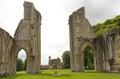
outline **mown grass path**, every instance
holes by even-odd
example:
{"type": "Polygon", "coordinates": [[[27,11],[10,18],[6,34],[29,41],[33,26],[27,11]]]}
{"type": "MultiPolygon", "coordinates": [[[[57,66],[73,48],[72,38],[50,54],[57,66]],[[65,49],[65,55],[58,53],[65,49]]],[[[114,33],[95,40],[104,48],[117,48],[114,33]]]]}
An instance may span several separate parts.
{"type": "Polygon", "coordinates": [[[1,79],[120,79],[120,74],[105,73],[100,73],[92,70],[88,70],[84,72],[70,72],[69,68],[68,70],[46,70],[42,70],[42,74],[27,74],[23,71],[21,72],[17,72],[17,73],[13,75],[8,77],[0,78],[1,79]],[[58,75],[59,76],[53,76],[53,74],[57,71],[58,75]]]}

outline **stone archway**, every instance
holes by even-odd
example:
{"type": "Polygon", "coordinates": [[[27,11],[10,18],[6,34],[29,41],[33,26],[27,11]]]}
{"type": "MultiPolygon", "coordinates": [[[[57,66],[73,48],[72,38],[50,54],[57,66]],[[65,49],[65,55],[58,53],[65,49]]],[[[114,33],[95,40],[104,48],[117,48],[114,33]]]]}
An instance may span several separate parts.
{"type": "MultiPolygon", "coordinates": [[[[79,52],[80,58],[78,59],[82,62],[78,64],[82,64],[81,67],[82,69],[80,70],[84,71],[85,70],[84,63],[84,58],[85,54],[84,56],[85,50],[88,46],[91,50],[92,50],[94,63],[94,67],[97,67],[96,66],[95,62],[97,61],[95,61],[96,59],[94,55],[95,52],[94,47],[91,41],[90,40],[86,40],[88,41],[85,41],[81,44],[79,49],[80,53],[79,52]]],[[[95,69],[96,68],[94,68],[94,69],[95,69]]]]}
{"type": "MultiPolygon", "coordinates": [[[[81,72],[85,70],[84,65],[84,51],[87,46],[89,46],[93,51],[94,53],[94,46],[93,46],[91,41],[89,40],[84,41],[83,39],[83,41],[80,45],[79,43],[78,52],[79,53],[75,55],[75,60],[74,58],[75,62],[74,60],[75,63],[73,64],[76,64],[73,71],[77,71],[75,70],[80,71],[81,71],[81,72]]],[[[94,60],[95,63],[95,58],[93,54],[94,60]]],[[[94,67],[96,67],[95,64],[94,62],[94,67]]]]}
{"type": "Polygon", "coordinates": [[[17,61],[16,61],[16,71],[18,72],[18,71],[21,71],[22,70],[22,71],[25,71],[27,73],[27,53],[26,50],[23,49],[19,50],[18,55],[17,55],[17,61]],[[22,64],[20,64],[21,62],[22,64]],[[20,65],[19,65],[20,64],[20,65]]]}
{"type": "Polygon", "coordinates": [[[28,62],[26,63],[28,63],[27,67],[27,71],[26,69],[27,73],[35,73],[31,70],[33,69],[33,65],[32,67],[30,62],[31,62],[33,61],[29,61],[31,57],[30,53],[31,53],[30,49],[29,42],[21,41],[16,41],[15,43],[14,41],[13,49],[11,50],[13,50],[10,55],[11,55],[11,59],[10,57],[11,63],[11,69],[10,67],[11,71],[12,74],[16,73],[16,61],[18,56],[18,52],[22,49],[24,49],[27,55],[28,62]]]}
{"type": "Polygon", "coordinates": [[[25,73],[28,73],[27,68],[28,68],[27,63],[30,63],[27,61],[28,57],[28,52],[26,52],[26,50],[22,48],[18,51],[16,58],[16,73],[17,72],[23,70],[27,72],[25,73]],[[23,66],[20,66],[18,62],[17,63],[18,60],[22,60],[23,62],[23,66]],[[25,64],[26,62],[26,66],[25,64]]]}
{"type": "Polygon", "coordinates": [[[83,54],[84,58],[84,69],[87,70],[94,70],[94,53],[91,47],[89,46],[87,46],[84,50],[84,56],[83,54]]]}

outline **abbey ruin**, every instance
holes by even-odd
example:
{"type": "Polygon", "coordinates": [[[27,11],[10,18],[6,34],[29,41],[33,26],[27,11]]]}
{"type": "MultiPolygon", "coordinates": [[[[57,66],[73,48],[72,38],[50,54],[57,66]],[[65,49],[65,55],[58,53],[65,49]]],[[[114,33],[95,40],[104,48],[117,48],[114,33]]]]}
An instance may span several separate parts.
{"type": "Polygon", "coordinates": [[[89,46],[93,51],[94,65],[96,71],[105,72],[115,72],[120,73],[120,28],[116,28],[109,30],[105,32],[101,35],[97,37],[95,37],[93,28],[91,26],[87,19],[85,17],[85,11],[83,6],[82,8],[81,8],[74,12],[72,14],[69,18],[70,37],[70,43],[71,59],[71,70],[74,72],[81,72],[85,70],[84,67],[84,52],[85,48],[89,46]]]}
{"type": "Polygon", "coordinates": [[[40,54],[41,50],[40,52],[41,45],[40,42],[41,36],[40,38],[41,21],[41,17],[40,13],[36,10],[33,4],[33,3],[28,2],[24,2],[24,19],[21,19],[21,20],[18,26],[14,35],[14,38],[9,35],[9,33],[8,33],[4,30],[0,28],[0,77],[6,76],[8,75],[15,74],[16,72],[16,61],[18,53],[21,49],[24,49],[26,51],[27,57],[27,73],[39,73],[40,71],[40,60],[41,62],[40,58],[41,52],[40,54]]]}
{"type": "MultiPolygon", "coordinates": [[[[76,72],[81,72],[85,70],[84,65],[84,52],[85,48],[89,46],[93,51],[94,65],[94,67],[96,71],[105,72],[119,72],[120,74],[120,28],[116,28],[109,30],[105,32],[101,35],[97,37],[95,37],[93,28],[91,26],[87,19],[85,17],[85,12],[84,7],[81,8],[71,14],[69,18],[70,38],[70,42],[71,60],[71,71],[76,72]]],[[[40,72],[41,52],[41,19],[42,19],[41,15],[35,8],[33,4],[34,3],[26,2],[25,0],[24,5],[24,19],[21,20],[18,26],[14,35],[14,37],[10,36],[8,32],[7,32],[1,28],[0,29],[0,77],[2,77],[14,74],[16,73],[16,61],[18,53],[21,49],[24,49],[26,51],[27,57],[27,73],[38,73],[40,72]]]]}

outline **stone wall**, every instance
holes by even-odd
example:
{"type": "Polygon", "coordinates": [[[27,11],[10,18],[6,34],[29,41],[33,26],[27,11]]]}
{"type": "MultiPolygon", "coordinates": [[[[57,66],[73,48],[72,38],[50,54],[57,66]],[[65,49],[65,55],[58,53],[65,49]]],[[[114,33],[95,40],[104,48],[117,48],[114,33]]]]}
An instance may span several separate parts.
{"type": "Polygon", "coordinates": [[[114,54],[115,52],[113,59],[114,63],[112,64],[112,68],[111,68],[113,72],[120,72],[120,35],[117,35],[115,39],[114,52],[115,50],[114,54]]]}
{"type": "MultiPolygon", "coordinates": [[[[40,29],[41,23],[41,15],[35,8],[33,4],[34,3],[26,2],[24,4],[24,19],[21,20],[16,31],[14,35],[14,44],[13,53],[15,54],[15,58],[17,56],[19,51],[22,49],[24,49],[26,51],[27,57],[27,73],[39,73],[40,71],[40,64],[41,50],[40,52],[41,48],[40,50],[41,46],[39,45],[41,45],[40,40],[41,39],[40,34],[41,36],[40,32],[41,28],[40,29]]],[[[14,62],[13,60],[13,64],[15,64],[14,66],[12,67],[16,67],[16,64],[14,62]]],[[[16,72],[15,70],[17,69],[12,70],[15,72],[16,72]]],[[[16,58],[15,59],[16,61],[16,58]]]]}
{"type": "Polygon", "coordinates": [[[22,49],[24,49],[26,51],[27,57],[27,73],[38,73],[40,72],[41,58],[41,26],[40,28],[41,24],[41,15],[35,8],[33,4],[34,3],[26,2],[25,0],[24,5],[24,17],[20,22],[18,26],[14,35],[14,38],[11,37],[7,32],[0,28],[0,77],[3,77],[8,75],[15,74],[16,72],[16,62],[18,54],[18,52],[22,49]]]}
{"type": "MultiPolygon", "coordinates": [[[[96,58],[99,58],[97,59],[101,58],[101,59],[100,63],[102,64],[95,64],[98,65],[97,69],[98,71],[111,72],[115,72],[115,70],[114,70],[116,66],[116,65],[120,66],[120,65],[116,64],[114,63],[117,62],[119,63],[118,59],[119,61],[118,53],[116,53],[120,50],[118,49],[119,47],[119,41],[118,37],[120,36],[119,33],[120,35],[120,28],[116,28],[109,30],[105,32],[100,36],[99,36],[96,38],[95,38],[94,42],[96,54],[96,58]]],[[[116,72],[120,72],[117,70],[119,69],[118,67],[116,72]]]]}
{"type": "Polygon", "coordinates": [[[4,30],[0,28],[0,77],[6,76],[10,74],[9,71],[10,71],[9,66],[10,56],[10,52],[13,45],[13,38],[8,34],[10,33],[8,33],[4,30]]]}
{"type": "Polygon", "coordinates": [[[84,51],[87,46],[90,46],[88,47],[92,48],[94,55],[94,66],[96,71],[105,72],[115,72],[120,73],[120,58],[119,53],[120,49],[119,45],[120,39],[119,40],[120,34],[120,28],[117,28],[111,29],[105,32],[101,35],[97,37],[94,37],[94,33],[93,29],[90,25],[88,21],[85,18],[85,14],[83,6],[81,9],[79,9],[71,14],[69,18],[70,35],[70,43],[71,59],[71,71],[80,71],[80,72],[85,70],[84,67],[84,51]]]}
{"type": "Polygon", "coordinates": [[[92,39],[94,38],[94,34],[93,29],[88,21],[85,17],[85,11],[83,6],[82,8],[81,8],[76,11],[71,14],[73,15],[70,15],[69,20],[69,27],[70,31],[69,29],[70,33],[69,31],[70,35],[70,43],[71,59],[71,70],[74,71],[84,71],[84,67],[83,63],[84,65],[83,59],[83,55],[82,51],[85,51],[83,50],[84,44],[87,46],[89,45],[93,47],[91,44],[91,39],[92,39]],[[81,46],[82,44],[83,46],[83,47],[81,46]]]}

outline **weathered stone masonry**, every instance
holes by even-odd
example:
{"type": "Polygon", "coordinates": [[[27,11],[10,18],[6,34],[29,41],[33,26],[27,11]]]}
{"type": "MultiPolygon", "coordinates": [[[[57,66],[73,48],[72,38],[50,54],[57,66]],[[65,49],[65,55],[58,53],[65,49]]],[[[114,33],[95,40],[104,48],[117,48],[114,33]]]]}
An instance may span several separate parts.
{"type": "Polygon", "coordinates": [[[10,68],[10,52],[12,48],[13,44],[13,39],[7,32],[0,28],[0,77],[9,75],[10,73],[9,74],[10,68]]]}
{"type": "Polygon", "coordinates": [[[21,49],[24,49],[26,51],[27,57],[27,73],[39,73],[40,71],[40,67],[41,61],[40,56],[41,58],[41,50],[40,52],[41,45],[40,47],[41,43],[40,41],[41,37],[39,36],[41,36],[40,32],[41,26],[40,28],[41,24],[41,16],[39,12],[35,9],[33,3],[27,2],[25,0],[24,5],[24,19],[21,20],[16,31],[14,35],[14,38],[13,38],[5,31],[1,29],[0,30],[0,74],[1,78],[3,76],[7,76],[7,75],[16,73],[16,61],[18,53],[21,49]]]}
{"type": "Polygon", "coordinates": [[[90,27],[90,23],[88,21],[85,17],[84,8],[82,8],[80,9],[75,12],[73,12],[73,13],[69,18],[70,32],[69,31],[70,35],[70,43],[71,59],[71,67],[72,71],[84,71],[83,53],[82,53],[87,45],[88,46],[89,46],[93,48],[93,45],[91,44],[92,40],[94,37],[94,35],[92,27],[90,27]]]}
{"type": "MultiPolygon", "coordinates": [[[[70,41],[71,61],[71,71],[78,72],[84,71],[84,51],[87,46],[88,46],[93,50],[94,62],[94,66],[96,71],[107,72],[115,72],[120,73],[120,28],[116,28],[109,30],[105,32],[101,35],[97,37],[94,36],[94,32],[93,29],[88,21],[85,17],[85,11],[83,6],[81,9],[79,9],[72,14],[69,18],[70,34],[70,41]]],[[[18,53],[21,49],[24,49],[26,51],[27,57],[27,73],[39,73],[40,71],[40,66],[41,58],[40,60],[41,54],[41,30],[41,18],[42,18],[40,14],[35,8],[33,4],[34,3],[26,2],[25,0],[24,7],[24,19],[21,20],[16,31],[14,35],[14,38],[10,36],[7,32],[0,28],[0,77],[2,77],[16,73],[16,61],[18,53]]]]}
{"type": "Polygon", "coordinates": [[[120,45],[119,47],[120,43],[119,45],[120,39],[119,41],[120,33],[120,28],[116,28],[109,30],[103,33],[104,34],[94,39],[94,47],[96,52],[95,53],[97,61],[96,62],[96,66],[98,66],[97,70],[99,71],[112,72],[120,72],[120,63],[119,59],[120,61],[120,55],[119,57],[120,53],[120,49],[119,51],[120,45]],[[97,64],[99,62],[102,64],[97,64]]]}
{"type": "Polygon", "coordinates": [[[71,71],[75,72],[77,71],[79,72],[84,71],[84,51],[87,46],[91,47],[94,53],[93,52],[94,60],[94,66],[96,71],[107,72],[115,72],[119,73],[120,71],[120,40],[120,28],[116,28],[109,30],[105,32],[101,35],[97,37],[94,36],[94,32],[93,29],[90,24],[85,17],[85,12],[84,7],[83,7],[72,13],[69,18],[70,38],[70,43],[71,59],[71,71]]]}

